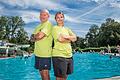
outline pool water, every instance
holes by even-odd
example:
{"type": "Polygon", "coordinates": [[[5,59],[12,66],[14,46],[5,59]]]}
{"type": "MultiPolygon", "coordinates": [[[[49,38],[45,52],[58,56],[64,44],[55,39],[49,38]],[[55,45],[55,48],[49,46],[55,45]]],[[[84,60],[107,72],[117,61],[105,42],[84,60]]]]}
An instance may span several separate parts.
{"type": "MultiPolygon", "coordinates": [[[[110,60],[109,55],[102,55],[95,53],[86,53],[80,54],[82,53],[76,53],[76,55],[75,53],[73,57],[74,59],[74,73],[70,75],[69,75],[67,80],[93,80],[102,78],[106,78],[116,76],[120,76],[120,57],[114,57],[111,59],[110,60]]],[[[41,76],[40,78],[39,73],[34,67],[34,56],[32,56],[27,59],[21,59],[20,57],[7,59],[0,59],[0,80],[41,80],[41,76]]],[[[54,74],[53,71],[53,67],[52,70],[50,72],[51,80],[55,80],[54,74]]]]}

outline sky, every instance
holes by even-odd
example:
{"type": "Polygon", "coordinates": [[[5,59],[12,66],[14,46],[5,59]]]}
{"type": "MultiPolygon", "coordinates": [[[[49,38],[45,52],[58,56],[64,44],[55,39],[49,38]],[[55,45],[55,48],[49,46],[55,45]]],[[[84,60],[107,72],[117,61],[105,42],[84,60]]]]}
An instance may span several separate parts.
{"type": "Polygon", "coordinates": [[[40,22],[39,16],[40,10],[44,9],[48,9],[50,12],[50,16],[49,20],[51,21],[53,25],[57,25],[56,24],[54,17],[55,13],[59,11],[62,11],[65,15],[65,26],[70,28],[74,32],[75,32],[77,36],[81,37],[85,37],[85,36],[89,30],[90,26],[94,24],[100,26],[107,18],[111,18],[119,22],[120,22],[120,0],[0,0],[0,16],[18,16],[22,17],[22,18],[25,22],[26,23],[24,28],[25,28],[29,35],[31,35],[37,25],[41,23],[40,22]]]}

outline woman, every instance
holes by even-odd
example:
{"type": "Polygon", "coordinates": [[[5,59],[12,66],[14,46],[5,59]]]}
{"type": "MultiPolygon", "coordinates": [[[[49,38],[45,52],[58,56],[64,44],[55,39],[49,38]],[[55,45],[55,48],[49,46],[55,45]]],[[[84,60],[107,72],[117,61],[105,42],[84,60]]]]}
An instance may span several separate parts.
{"type": "Polygon", "coordinates": [[[52,58],[54,71],[54,75],[56,76],[56,80],[65,80],[67,79],[67,75],[72,73],[73,71],[73,62],[72,53],[71,42],[77,41],[76,40],[76,35],[68,28],[64,27],[64,14],[61,12],[57,12],[55,16],[55,21],[56,19],[57,24],[58,25],[54,26],[52,33],[54,41],[54,45],[52,54],[52,58]]]}

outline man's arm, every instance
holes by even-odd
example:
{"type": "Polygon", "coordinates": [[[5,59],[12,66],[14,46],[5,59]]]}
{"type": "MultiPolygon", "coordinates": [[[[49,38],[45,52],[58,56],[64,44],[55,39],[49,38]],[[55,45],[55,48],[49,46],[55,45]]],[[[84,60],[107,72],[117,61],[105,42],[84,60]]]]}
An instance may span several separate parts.
{"type": "Polygon", "coordinates": [[[45,33],[41,32],[38,32],[38,33],[34,35],[35,41],[38,41],[44,38],[45,37],[45,33]]]}
{"type": "Polygon", "coordinates": [[[45,33],[41,32],[36,33],[38,34],[32,34],[30,38],[30,41],[33,42],[38,41],[45,37],[45,33]]]}

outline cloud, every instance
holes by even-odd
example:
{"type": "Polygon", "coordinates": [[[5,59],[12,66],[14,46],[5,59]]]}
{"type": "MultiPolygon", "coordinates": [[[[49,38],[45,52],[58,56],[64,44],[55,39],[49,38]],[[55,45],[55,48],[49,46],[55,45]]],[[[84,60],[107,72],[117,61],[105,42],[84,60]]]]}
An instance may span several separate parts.
{"type": "MultiPolygon", "coordinates": [[[[82,1],[89,2],[93,1],[99,4],[100,4],[106,1],[106,0],[79,0],[77,1],[82,1]]],[[[108,0],[110,2],[116,2],[120,1],[120,0],[108,0]]]]}
{"type": "MultiPolygon", "coordinates": [[[[40,0],[42,1],[36,0],[3,0],[2,2],[6,5],[12,6],[13,10],[10,10],[6,8],[2,8],[1,11],[3,10],[2,14],[3,13],[5,15],[9,15],[9,14],[11,15],[15,13],[16,13],[15,15],[21,16],[26,23],[37,21],[38,23],[39,19],[39,12],[37,11],[30,10],[31,6],[33,8],[43,9],[41,8],[48,8],[50,10],[57,10],[62,9],[66,11],[70,12],[70,11],[79,13],[78,10],[68,8],[64,5],[60,4],[59,3],[48,0],[40,0]],[[20,7],[20,11],[19,9],[20,7]]],[[[68,15],[66,15],[66,21],[76,23],[78,24],[82,22],[82,23],[91,24],[92,24],[91,22],[83,21],[79,20],[75,18],[73,17],[75,16],[67,16],[72,13],[68,13],[68,15]]],[[[54,17],[54,16],[52,13],[51,16],[50,21],[55,22],[54,17]]]]}
{"type": "Polygon", "coordinates": [[[25,22],[26,23],[35,22],[39,22],[39,12],[32,11],[30,12],[31,11],[26,11],[25,13],[25,11],[21,13],[22,18],[25,22]]]}
{"type": "MultiPolygon", "coordinates": [[[[31,10],[31,8],[36,9],[40,9],[38,10],[45,8],[46,8],[50,10],[55,10],[59,11],[61,9],[68,9],[66,6],[53,1],[47,0],[39,0],[41,1],[37,0],[4,0],[0,2],[5,4],[2,6],[0,6],[0,12],[1,12],[0,14],[5,15],[9,15],[7,16],[12,15],[10,16],[14,15],[13,16],[17,15],[22,17],[25,22],[27,23],[35,21],[39,21],[39,12],[34,10],[31,10]],[[5,6],[8,5],[10,6],[5,6]],[[13,14],[16,13],[15,15],[13,14]],[[12,9],[9,9],[10,8],[12,9]]],[[[51,13],[52,18],[50,18],[51,21],[55,21],[52,19],[54,19],[52,14],[51,13]]]]}
{"type": "Polygon", "coordinates": [[[75,29],[73,29],[73,31],[77,36],[85,38],[86,33],[87,35],[88,30],[75,29]]]}
{"type": "Polygon", "coordinates": [[[120,17],[119,19],[117,18],[113,18],[118,22],[120,22],[120,17]]]}
{"type": "Polygon", "coordinates": [[[21,11],[17,10],[11,10],[5,9],[0,11],[2,12],[0,14],[6,16],[21,16],[23,20],[23,22],[24,20],[26,24],[32,22],[36,22],[37,21],[38,23],[39,19],[39,12],[26,10],[19,10],[21,11]]]}
{"type": "Polygon", "coordinates": [[[110,7],[119,8],[120,8],[120,3],[110,3],[110,7]]]}
{"type": "Polygon", "coordinates": [[[120,22],[120,17],[114,17],[111,19],[113,19],[118,22],[120,22]]]}
{"type": "Polygon", "coordinates": [[[65,20],[69,22],[72,22],[73,24],[77,23],[75,24],[82,24],[80,23],[85,24],[100,24],[100,22],[90,20],[80,19],[76,19],[75,17],[71,17],[67,15],[65,15],[65,20]]]}
{"type": "Polygon", "coordinates": [[[79,1],[90,2],[95,2],[100,4],[101,3],[107,0],[77,0],[75,1],[79,1]]]}
{"type": "Polygon", "coordinates": [[[97,10],[101,9],[100,8],[105,6],[108,2],[108,0],[106,1],[102,4],[89,11],[77,17],[78,18],[80,18],[90,14],[97,10]]]}
{"type": "Polygon", "coordinates": [[[74,29],[72,30],[76,32],[87,33],[89,31],[86,30],[82,30],[78,29],[74,29]]]}
{"type": "Polygon", "coordinates": [[[0,15],[3,15],[1,13],[3,13],[3,8],[5,7],[1,6],[0,5],[0,15]]]}
{"type": "Polygon", "coordinates": [[[74,18],[67,15],[65,15],[65,20],[66,20],[70,22],[76,23],[80,23],[80,21],[74,18]]]}
{"type": "Polygon", "coordinates": [[[39,9],[46,8],[52,10],[58,10],[59,8],[63,8],[64,10],[65,6],[66,5],[62,5],[58,3],[53,2],[55,1],[45,0],[4,0],[0,2],[5,3],[3,4],[8,5],[14,8],[23,9],[27,9],[34,8],[39,9]]]}
{"type": "Polygon", "coordinates": [[[89,24],[99,24],[101,23],[93,20],[87,20],[81,19],[80,23],[89,24]]]}

